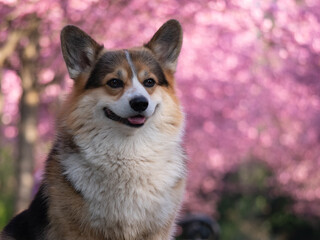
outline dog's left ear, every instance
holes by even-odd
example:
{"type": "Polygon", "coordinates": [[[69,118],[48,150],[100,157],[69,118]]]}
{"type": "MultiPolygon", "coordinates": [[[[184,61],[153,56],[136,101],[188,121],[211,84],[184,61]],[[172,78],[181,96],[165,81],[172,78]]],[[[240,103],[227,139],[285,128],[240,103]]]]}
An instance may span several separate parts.
{"type": "Polygon", "coordinates": [[[163,24],[160,29],[156,32],[152,38],[145,46],[151,50],[155,55],[163,66],[165,68],[175,73],[177,62],[178,56],[179,56],[182,44],[182,28],[180,24],[177,20],[172,19],[163,24]]]}
{"type": "Polygon", "coordinates": [[[91,71],[95,61],[96,61],[99,53],[103,48],[103,45],[99,44],[87,34],[77,27],[75,26],[69,25],[64,27],[61,33],[61,46],[64,59],[66,63],[70,78],[76,80],[81,73],[87,73],[91,71]]]}

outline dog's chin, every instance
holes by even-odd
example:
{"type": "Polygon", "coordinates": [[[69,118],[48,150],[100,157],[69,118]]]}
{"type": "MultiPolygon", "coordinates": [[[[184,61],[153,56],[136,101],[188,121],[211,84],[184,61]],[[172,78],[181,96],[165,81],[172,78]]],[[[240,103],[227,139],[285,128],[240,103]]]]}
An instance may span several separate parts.
{"type": "Polygon", "coordinates": [[[147,119],[145,116],[141,115],[136,115],[131,117],[125,118],[123,118],[119,116],[106,107],[104,107],[103,110],[106,117],[112,120],[128,126],[131,127],[137,128],[142,127],[145,123],[147,119]]]}

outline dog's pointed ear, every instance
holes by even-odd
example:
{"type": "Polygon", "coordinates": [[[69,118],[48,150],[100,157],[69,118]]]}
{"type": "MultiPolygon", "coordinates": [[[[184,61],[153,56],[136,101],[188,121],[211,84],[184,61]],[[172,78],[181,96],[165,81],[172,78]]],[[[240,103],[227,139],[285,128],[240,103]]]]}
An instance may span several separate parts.
{"type": "Polygon", "coordinates": [[[168,21],[160,27],[160,29],[156,32],[152,38],[145,46],[151,50],[155,55],[161,63],[163,67],[175,73],[177,62],[178,56],[179,56],[182,44],[182,28],[180,24],[177,20],[172,19],[168,21]]]}
{"type": "Polygon", "coordinates": [[[78,78],[81,73],[89,72],[93,68],[94,63],[97,59],[99,52],[103,49],[103,45],[100,45],[87,34],[77,27],[76,26],[68,25],[63,28],[60,35],[62,52],[69,74],[70,78],[74,79],[74,80],[78,78]]]}

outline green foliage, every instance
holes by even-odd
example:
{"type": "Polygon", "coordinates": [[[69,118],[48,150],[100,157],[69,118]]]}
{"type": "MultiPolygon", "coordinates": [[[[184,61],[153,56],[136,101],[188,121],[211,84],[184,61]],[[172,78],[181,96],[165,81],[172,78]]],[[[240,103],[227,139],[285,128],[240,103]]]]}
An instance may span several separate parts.
{"type": "Polygon", "coordinates": [[[1,147],[0,150],[0,231],[6,225],[13,214],[14,208],[14,175],[12,153],[10,148],[6,147],[1,147]]]}
{"type": "Polygon", "coordinates": [[[251,162],[241,166],[237,171],[227,174],[224,180],[226,185],[220,201],[218,205],[218,210],[220,214],[219,222],[221,226],[221,240],[267,240],[271,239],[278,240],[298,240],[305,239],[312,240],[320,239],[320,227],[319,220],[305,218],[293,212],[292,207],[294,203],[292,199],[285,195],[276,194],[273,186],[272,188],[270,183],[271,172],[263,163],[251,162]]]}

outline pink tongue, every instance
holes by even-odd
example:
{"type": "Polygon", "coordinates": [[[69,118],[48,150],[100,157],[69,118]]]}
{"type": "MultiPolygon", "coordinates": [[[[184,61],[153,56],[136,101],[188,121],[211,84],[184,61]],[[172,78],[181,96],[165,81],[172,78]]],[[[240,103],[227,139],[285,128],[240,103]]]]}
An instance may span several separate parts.
{"type": "Polygon", "coordinates": [[[132,124],[143,124],[145,122],[146,118],[142,116],[138,116],[136,117],[132,117],[128,118],[128,121],[132,124]]]}

